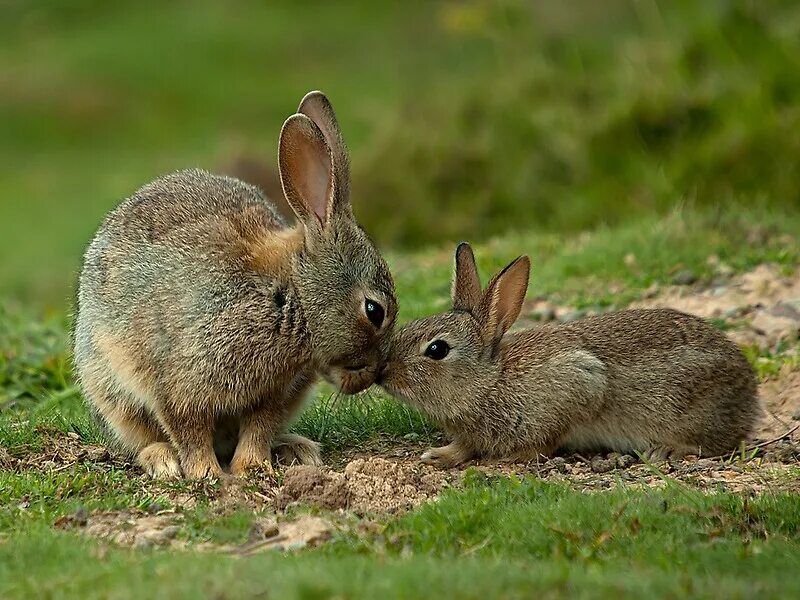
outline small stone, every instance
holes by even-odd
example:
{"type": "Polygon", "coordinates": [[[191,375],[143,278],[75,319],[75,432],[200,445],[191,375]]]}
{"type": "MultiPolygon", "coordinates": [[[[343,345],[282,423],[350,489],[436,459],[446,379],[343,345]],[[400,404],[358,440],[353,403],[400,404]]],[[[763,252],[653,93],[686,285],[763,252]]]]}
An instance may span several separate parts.
{"type": "Polygon", "coordinates": [[[773,307],[770,311],[772,315],[789,319],[800,321],[800,312],[793,302],[781,302],[773,307]]]}
{"type": "Polygon", "coordinates": [[[147,506],[146,511],[151,514],[156,514],[166,509],[162,504],[156,502],[152,502],[147,506]]]}
{"type": "Polygon", "coordinates": [[[634,456],[626,454],[615,457],[615,461],[616,467],[620,469],[627,469],[638,462],[638,459],[634,456]]]}
{"type": "Polygon", "coordinates": [[[277,522],[274,518],[259,518],[254,521],[251,526],[249,537],[250,540],[262,540],[269,539],[278,535],[279,529],[277,522]]]}
{"type": "Polygon", "coordinates": [[[109,459],[110,455],[109,454],[108,449],[102,446],[88,446],[86,449],[86,459],[93,462],[103,462],[109,459]]]}
{"type": "Polygon", "coordinates": [[[88,520],[89,514],[88,510],[84,507],[78,507],[73,514],[71,518],[72,522],[76,525],[81,527],[86,525],[88,520]]]}
{"type": "Polygon", "coordinates": [[[673,279],[673,283],[677,285],[691,285],[697,281],[697,277],[695,273],[691,270],[686,269],[678,272],[673,279]]]}
{"type": "Polygon", "coordinates": [[[599,456],[597,456],[591,459],[590,466],[592,472],[597,473],[603,473],[611,471],[616,467],[616,462],[612,460],[605,459],[599,456]]]}
{"type": "Polygon", "coordinates": [[[557,471],[561,473],[567,473],[567,465],[566,460],[562,457],[554,457],[549,460],[548,464],[557,471]]]}
{"type": "Polygon", "coordinates": [[[410,432],[412,433],[405,434],[402,438],[408,441],[418,441],[420,438],[419,434],[414,432],[410,432]]]}

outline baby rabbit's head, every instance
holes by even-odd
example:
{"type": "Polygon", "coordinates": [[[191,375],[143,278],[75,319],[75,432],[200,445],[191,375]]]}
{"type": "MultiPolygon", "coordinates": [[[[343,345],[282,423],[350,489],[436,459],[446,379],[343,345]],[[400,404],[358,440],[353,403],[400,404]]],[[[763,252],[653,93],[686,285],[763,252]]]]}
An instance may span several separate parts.
{"type": "Polygon", "coordinates": [[[470,400],[478,397],[499,380],[502,366],[498,351],[503,335],[518,317],[527,288],[530,266],[528,256],[520,256],[493,278],[483,293],[473,253],[468,243],[461,243],[456,250],[455,273],[452,290],[453,309],[449,312],[408,323],[394,336],[387,361],[381,370],[377,382],[391,394],[416,406],[436,419],[454,419],[468,407],[470,400]]]}
{"type": "Polygon", "coordinates": [[[304,247],[293,265],[295,284],[308,327],[314,357],[323,376],[348,394],[359,391],[373,384],[378,365],[385,359],[386,342],[391,332],[397,311],[393,280],[387,265],[374,245],[354,219],[349,198],[349,166],[347,152],[332,108],[326,97],[319,92],[311,92],[302,100],[297,114],[288,118],[281,131],[279,153],[281,179],[285,195],[304,229],[304,247]]]}

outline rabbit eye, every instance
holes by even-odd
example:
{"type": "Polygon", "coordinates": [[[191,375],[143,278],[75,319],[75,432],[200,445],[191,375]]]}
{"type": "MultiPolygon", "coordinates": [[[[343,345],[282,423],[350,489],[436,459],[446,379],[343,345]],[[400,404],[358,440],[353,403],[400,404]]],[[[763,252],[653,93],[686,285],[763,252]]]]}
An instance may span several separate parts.
{"type": "Polygon", "coordinates": [[[383,323],[385,315],[385,312],[382,306],[376,302],[370,299],[365,299],[365,311],[366,315],[370,321],[376,328],[380,328],[383,323]]]}
{"type": "Polygon", "coordinates": [[[435,340],[429,344],[425,350],[424,355],[436,360],[442,360],[447,356],[450,350],[449,344],[443,340],[435,340]]]}

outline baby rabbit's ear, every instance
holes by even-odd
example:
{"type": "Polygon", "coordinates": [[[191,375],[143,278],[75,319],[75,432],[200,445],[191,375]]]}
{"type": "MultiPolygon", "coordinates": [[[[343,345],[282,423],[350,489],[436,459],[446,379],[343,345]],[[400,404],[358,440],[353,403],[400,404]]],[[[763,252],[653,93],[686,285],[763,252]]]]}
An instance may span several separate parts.
{"type": "Polygon", "coordinates": [[[323,134],[332,156],[336,195],[334,211],[350,211],[349,197],[350,177],[349,159],[346,146],[332,106],[326,96],[321,91],[312,91],[305,95],[298,108],[297,112],[307,115],[316,124],[323,134]]]}
{"type": "Polygon", "coordinates": [[[474,255],[470,245],[465,242],[458,244],[455,255],[455,273],[452,288],[452,294],[453,310],[462,310],[473,312],[477,307],[481,299],[481,289],[479,276],[474,255]]]}
{"type": "Polygon", "coordinates": [[[530,261],[528,257],[523,255],[511,263],[492,279],[482,299],[478,312],[479,318],[483,323],[486,337],[493,343],[497,343],[516,320],[519,315],[527,289],[530,269],[530,261]]]}
{"type": "Polygon", "coordinates": [[[300,221],[308,228],[315,230],[329,222],[336,192],[333,173],[331,152],[320,129],[307,115],[296,114],[289,117],[284,124],[280,134],[279,151],[280,176],[285,196],[300,221]]]}

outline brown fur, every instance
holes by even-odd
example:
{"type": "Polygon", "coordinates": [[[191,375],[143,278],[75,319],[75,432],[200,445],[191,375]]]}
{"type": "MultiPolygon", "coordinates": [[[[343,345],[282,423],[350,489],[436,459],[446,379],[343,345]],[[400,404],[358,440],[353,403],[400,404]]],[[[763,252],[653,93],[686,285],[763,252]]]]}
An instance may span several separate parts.
{"type": "Polygon", "coordinates": [[[527,257],[521,257],[493,279],[482,297],[458,295],[479,285],[471,249],[459,246],[453,304],[460,309],[407,324],[394,338],[388,360],[378,381],[390,393],[415,405],[435,419],[454,441],[448,446],[428,451],[423,460],[448,467],[478,455],[528,460],[566,446],[574,450],[608,449],[641,453],[654,460],[691,453],[713,455],[732,450],[750,435],[760,413],[754,372],[736,345],[700,318],[671,310],[624,310],[564,324],[550,324],[506,335],[506,331],[517,317],[525,295],[529,265],[527,257]],[[449,343],[450,353],[439,361],[424,355],[425,349],[435,339],[449,343]]]}
{"type": "Polygon", "coordinates": [[[304,235],[302,228],[298,226],[290,229],[270,231],[255,238],[249,246],[247,267],[252,270],[261,274],[282,277],[289,275],[292,263],[292,257],[300,253],[303,247],[304,235]]]}
{"type": "Polygon", "coordinates": [[[257,189],[240,181],[197,170],[178,172],[149,183],[109,213],[86,252],[80,283],[75,331],[75,363],[88,402],[116,446],[135,457],[151,476],[219,476],[222,472],[217,453],[231,459],[234,474],[264,464],[268,469],[272,444],[278,444],[283,455],[318,464],[319,445],[303,438],[280,433],[320,373],[349,394],[371,385],[396,313],[393,283],[385,262],[353,217],[350,206],[347,156],[332,109],[324,96],[317,92],[307,95],[300,107],[320,120],[298,113],[287,119],[281,133],[281,175],[287,198],[300,220],[296,227],[289,227],[257,189]],[[386,317],[378,327],[365,317],[365,298],[382,304],[386,317]],[[284,154],[288,147],[304,160],[295,163],[284,154]]]}

